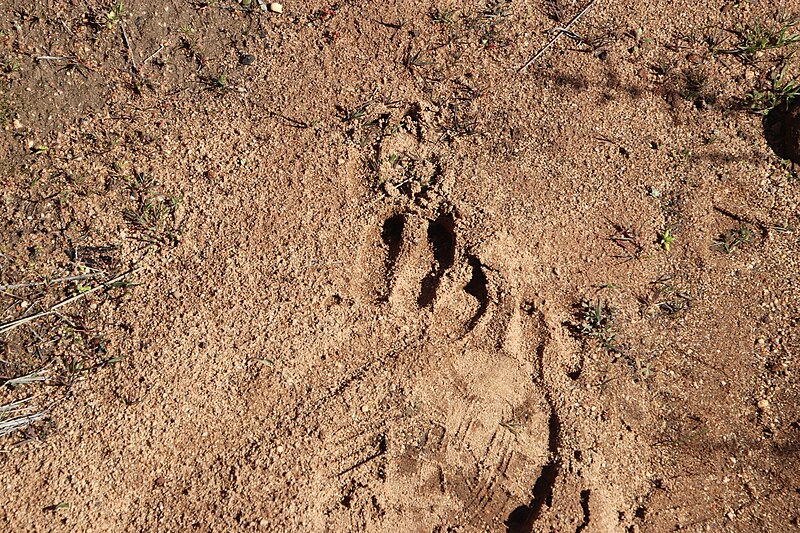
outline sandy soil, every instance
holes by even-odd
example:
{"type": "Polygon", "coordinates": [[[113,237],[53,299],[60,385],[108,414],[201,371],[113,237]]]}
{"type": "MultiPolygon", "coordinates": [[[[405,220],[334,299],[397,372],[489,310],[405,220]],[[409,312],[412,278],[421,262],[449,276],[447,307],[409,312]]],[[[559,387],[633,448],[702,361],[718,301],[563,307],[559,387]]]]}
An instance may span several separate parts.
{"type": "Polygon", "coordinates": [[[45,369],[47,380],[0,390],[2,404],[32,395],[49,417],[2,438],[0,518],[4,530],[137,531],[790,531],[800,519],[799,267],[800,185],[781,140],[792,128],[744,109],[748,91],[766,88],[784,65],[788,80],[800,67],[784,46],[754,54],[734,53],[746,24],[774,25],[792,2],[596,1],[571,28],[579,41],[563,36],[527,69],[520,68],[586,5],[568,1],[446,2],[289,2],[280,14],[261,11],[257,3],[130,0],[119,8],[97,1],[11,2],[0,11],[1,323],[36,312],[137,267],[124,286],[87,293],[53,314],[0,334],[0,375],[7,379],[45,369]],[[73,275],[86,278],[47,285],[10,287],[73,275]]]}

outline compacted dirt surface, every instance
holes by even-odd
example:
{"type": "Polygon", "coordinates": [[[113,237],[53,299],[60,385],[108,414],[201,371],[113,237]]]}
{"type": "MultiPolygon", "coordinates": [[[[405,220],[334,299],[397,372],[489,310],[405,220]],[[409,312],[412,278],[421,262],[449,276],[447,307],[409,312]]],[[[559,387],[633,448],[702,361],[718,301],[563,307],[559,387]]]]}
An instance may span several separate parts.
{"type": "Polygon", "coordinates": [[[0,524],[7,531],[661,531],[788,531],[800,528],[800,254],[800,187],[791,152],[797,134],[785,109],[798,90],[793,2],[549,1],[465,2],[285,1],[281,7],[247,1],[8,1],[0,8],[0,236],[0,423],[5,430],[0,457],[0,524]],[[525,68],[520,68],[568,25],[569,30],[525,68]]]}

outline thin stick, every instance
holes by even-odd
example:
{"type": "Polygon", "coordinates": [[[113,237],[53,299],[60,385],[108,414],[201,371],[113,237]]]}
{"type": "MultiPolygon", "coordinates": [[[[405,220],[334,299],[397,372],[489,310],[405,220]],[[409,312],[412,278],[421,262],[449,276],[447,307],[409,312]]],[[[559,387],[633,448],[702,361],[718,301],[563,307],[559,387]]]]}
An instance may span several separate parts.
{"type": "Polygon", "coordinates": [[[130,60],[132,64],[134,74],[139,72],[135,59],[134,52],[129,40],[123,24],[121,22],[120,27],[124,43],[128,49],[130,60]]]}
{"type": "Polygon", "coordinates": [[[103,271],[93,273],[60,278],[38,282],[23,283],[6,285],[0,286],[0,291],[4,291],[22,288],[25,288],[43,285],[49,285],[64,282],[84,280],[106,275],[107,274],[103,271]]]}
{"type": "Polygon", "coordinates": [[[98,285],[89,290],[66,299],[52,306],[49,310],[38,313],[9,322],[0,326],[0,334],[5,333],[21,325],[25,324],[42,317],[54,314],[56,310],[100,290],[142,270],[143,266],[122,274],[113,279],[98,285]]]}
{"type": "Polygon", "coordinates": [[[542,48],[530,59],[517,70],[521,72],[532,64],[551,47],[560,36],[566,32],[568,32],[573,24],[579,20],[592,6],[596,0],[590,0],[588,4],[576,15],[574,16],[566,26],[562,28],[558,28],[558,33],[542,48]]]}
{"type": "Polygon", "coordinates": [[[339,477],[379,457],[385,453],[385,448],[381,446],[378,451],[372,454],[366,458],[361,460],[347,468],[338,473],[337,476],[339,477]]]}
{"type": "Polygon", "coordinates": [[[75,60],[78,58],[75,56],[38,56],[34,58],[37,61],[52,61],[71,60],[75,60]]]}
{"type": "Polygon", "coordinates": [[[164,45],[162,44],[155,52],[142,61],[142,64],[146,64],[164,49],[164,45]]]}

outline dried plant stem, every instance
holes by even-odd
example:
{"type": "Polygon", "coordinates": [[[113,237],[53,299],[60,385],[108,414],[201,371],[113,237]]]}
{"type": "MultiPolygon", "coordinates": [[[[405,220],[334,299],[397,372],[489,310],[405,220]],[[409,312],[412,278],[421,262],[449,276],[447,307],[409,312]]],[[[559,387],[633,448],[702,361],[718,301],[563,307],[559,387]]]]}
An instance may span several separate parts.
{"type": "Polygon", "coordinates": [[[5,333],[20,326],[40,318],[54,314],[57,310],[119,281],[142,270],[143,266],[124,273],[111,280],[100,284],[87,291],[82,292],[53,305],[49,310],[31,315],[0,325],[0,334],[5,333]]]}
{"type": "Polygon", "coordinates": [[[568,24],[562,28],[558,28],[555,36],[530,59],[518,69],[518,73],[523,71],[532,64],[548,50],[562,34],[569,33],[571,26],[581,18],[592,6],[596,0],[590,0],[588,4],[576,15],[572,18],[568,24]]]}
{"type": "Polygon", "coordinates": [[[26,288],[44,285],[50,285],[63,282],[77,281],[99,277],[108,274],[102,271],[92,273],[59,278],[37,282],[13,284],[0,286],[0,291],[4,291],[22,288],[26,288]]]}

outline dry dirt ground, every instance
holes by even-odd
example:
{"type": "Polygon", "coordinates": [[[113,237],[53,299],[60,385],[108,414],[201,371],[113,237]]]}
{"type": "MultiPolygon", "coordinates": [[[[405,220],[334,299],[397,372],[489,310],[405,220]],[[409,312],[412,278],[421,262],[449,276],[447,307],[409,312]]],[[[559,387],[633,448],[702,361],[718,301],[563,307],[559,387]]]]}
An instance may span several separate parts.
{"type": "Polygon", "coordinates": [[[786,103],[798,93],[793,2],[596,0],[529,68],[519,68],[588,5],[567,0],[487,2],[284,1],[282,13],[263,11],[258,1],[6,0],[0,9],[0,324],[0,428],[0,522],[6,531],[656,531],[790,532],[800,521],[800,269],[800,183],[787,151],[786,103]]]}

